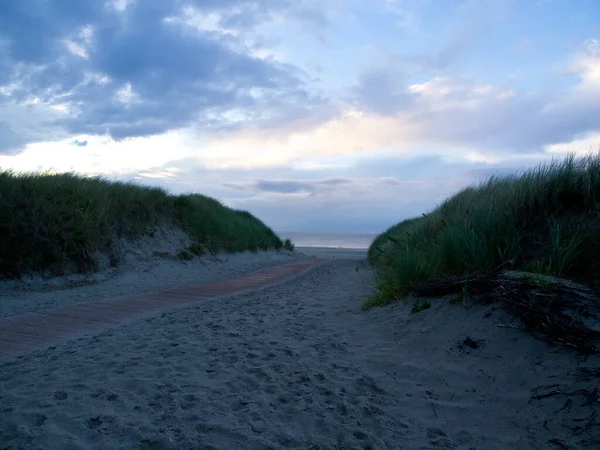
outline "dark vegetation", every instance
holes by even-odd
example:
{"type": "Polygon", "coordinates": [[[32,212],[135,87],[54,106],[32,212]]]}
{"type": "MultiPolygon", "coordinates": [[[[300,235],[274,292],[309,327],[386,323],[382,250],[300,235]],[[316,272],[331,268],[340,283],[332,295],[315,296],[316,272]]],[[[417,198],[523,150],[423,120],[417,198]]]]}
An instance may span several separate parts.
{"type": "Polygon", "coordinates": [[[365,307],[380,306],[400,298],[449,296],[463,304],[474,301],[486,304],[493,302],[502,306],[518,319],[518,326],[509,326],[530,332],[540,339],[574,348],[583,353],[600,353],[600,300],[600,192],[600,153],[584,158],[566,157],[514,176],[494,177],[482,184],[464,189],[444,202],[430,213],[399,223],[377,237],[369,249],[369,260],[377,271],[377,292],[365,303],[365,307]]]}
{"type": "Polygon", "coordinates": [[[420,286],[452,277],[466,278],[478,275],[497,273],[507,269],[525,271],[567,279],[583,283],[596,290],[600,288],[600,217],[600,154],[578,159],[572,156],[561,161],[556,160],[520,174],[492,178],[484,183],[464,189],[444,202],[430,213],[399,223],[377,237],[369,248],[369,260],[378,272],[378,291],[368,302],[369,306],[381,305],[416,292],[420,286]]]}
{"type": "MultiPolygon", "coordinates": [[[[118,243],[120,238],[132,238],[153,233],[156,227],[175,225],[187,231],[193,239],[193,243],[188,250],[183,251],[178,255],[183,261],[208,252],[215,253],[221,251],[231,252],[282,249],[285,245],[273,231],[250,213],[229,208],[212,198],[197,194],[173,196],[158,188],[144,187],[131,183],[113,182],[97,177],[85,177],[72,174],[47,175],[43,174],[17,174],[0,170],[0,278],[15,278],[27,272],[49,270],[55,274],[62,274],[67,264],[75,264],[79,272],[96,270],[96,253],[109,254],[113,264],[118,264],[118,243]]],[[[294,245],[288,240],[284,248],[292,250],[294,245]]]]}

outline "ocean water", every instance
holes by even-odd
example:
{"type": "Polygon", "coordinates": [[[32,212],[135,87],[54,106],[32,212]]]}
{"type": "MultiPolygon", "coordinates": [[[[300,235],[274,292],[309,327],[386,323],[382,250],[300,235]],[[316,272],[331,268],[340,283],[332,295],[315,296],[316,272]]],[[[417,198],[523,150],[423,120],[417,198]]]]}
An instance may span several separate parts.
{"type": "Polygon", "coordinates": [[[361,249],[367,249],[378,234],[333,233],[320,233],[298,232],[278,232],[277,234],[283,239],[289,238],[296,247],[317,247],[338,248],[361,249]]]}

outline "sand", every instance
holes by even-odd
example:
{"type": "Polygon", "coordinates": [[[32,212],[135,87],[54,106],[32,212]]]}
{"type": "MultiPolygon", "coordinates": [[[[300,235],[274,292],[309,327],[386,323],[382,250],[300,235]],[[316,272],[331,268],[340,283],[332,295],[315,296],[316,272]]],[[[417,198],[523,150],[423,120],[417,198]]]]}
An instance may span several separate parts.
{"type": "Polygon", "coordinates": [[[296,251],[303,254],[307,257],[311,258],[355,260],[364,260],[367,256],[367,249],[354,249],[322,247],[297,247],[296,251]]]}
{"type": "Polygon", "coordinates": [[[256,253],[246,252],[234,254],[221,254],[214,256],[196,257],[190,261],[154,256],[132,259],[122,266],[98,273],[86,275],[73,275],[65,277],[53,277],[45,279],[40,276],[26,277],[21,281],[0,283],[0,318],[32,312],[64,307],[78,302],[111,299],[139,294],[183,287],[238,277],[271,267],[306,258],[303,253],[284,251],[261,251],[256,253]]]}
{"type": "Polygon", "coordinates": [[[432,299],[432,309],[411,315],[410,306],[400,303],[364,312],[359,308],[373,289],[373,276],[365,261],[334,259],[299,277],[254,292],[198,303],[192,306],[134,321],[93,336],[80,338],[0,364],[0,448],[91,449],[442,449],[534,449],[561,448],[548,441],[556,438],[568,448],[600,448],[600,430],[596,426],[573,436],[578,427],[599,421],[591,415],[598,409],[598,395],[588,398],[580,391],[569,398],[563,394],[531,401],[532,390],[541,385],[557,385],[538,392],[569,391],[597,386],[597,380],[577,381],[573,369],[599,366],[597,357],[585,360],[568,350],[542,342],[518,330],[496,326],[511,319],[494,307],[473,306],[468,309],[432,299]],[[477,349],[458,344],[468,337],[481,342],[477,349]]]}

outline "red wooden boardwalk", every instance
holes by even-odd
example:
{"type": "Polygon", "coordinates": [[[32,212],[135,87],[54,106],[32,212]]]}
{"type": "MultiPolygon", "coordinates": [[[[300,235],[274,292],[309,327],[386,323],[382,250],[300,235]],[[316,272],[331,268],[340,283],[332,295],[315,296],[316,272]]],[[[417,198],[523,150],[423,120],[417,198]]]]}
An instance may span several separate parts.
{"type": "Polygon", "coordinates": [[[266,286],[304,272],[326,260],[314,258],[298,261],[264,270],[239,278],[153,293],[148,293],[132,297],[110,300],[79,303],[68,307],[0,319],[0,356],[17,356],[33,350],[46,347],[62,339],[108,327],[150,312],[165,311],[201,300],[236,294],[241,292],[266,286]]]}

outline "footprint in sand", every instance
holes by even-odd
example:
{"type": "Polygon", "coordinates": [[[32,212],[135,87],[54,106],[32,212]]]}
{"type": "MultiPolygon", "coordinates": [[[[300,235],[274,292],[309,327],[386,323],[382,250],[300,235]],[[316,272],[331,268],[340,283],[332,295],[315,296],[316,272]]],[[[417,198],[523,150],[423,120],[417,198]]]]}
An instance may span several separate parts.
{"type": "Polygon", "coordinates": [[[97,417],[89,418],[86,422],[86,426],[90,429],[95,429],[99,428],[102,424],[103,423],[102,419],[98,416],[97,417]]]}
{"type": "Polygon", "coordinates": [[[27,420],[27,422],[31,424],[34,427],[40,427],[44,425],[48,418],[45,414],[39,413],[35,413],[33,414],[29,414],[26,416],[27,420]]]}
{"type": "Polygon", "coordinates": [[[183,398],[180,404],[182,410],[186,411],[191,409],[195,407],[197,403],[197,399],[195,395],[193,394],[186,394],[183,398]]]}
{"type": "Polygon", "coordinates": [[[64,391],[55,391],[53,395],[54,399],[59,400],[59,401],[66,400],[68,397],[68,393],[64,391]]]}
{"type": "Polygon", "coordinates": [[[426,432],[427,436],[429,439],[430,444],[434,445],[440,448],[446,448],[450,449],[454,448],[458,448],[458,444],[452,440],[448,438],[445,432],[440,429],[436,428],[428,428],[426,432]]]}
{"type": "Polygon", "coordinates": [[[247,405],[250,403],[246,400],[242,399],[238,399],[231,404],[230,409],[235,412],[241,411],[242,410],[247,409],[247,405]]]}

